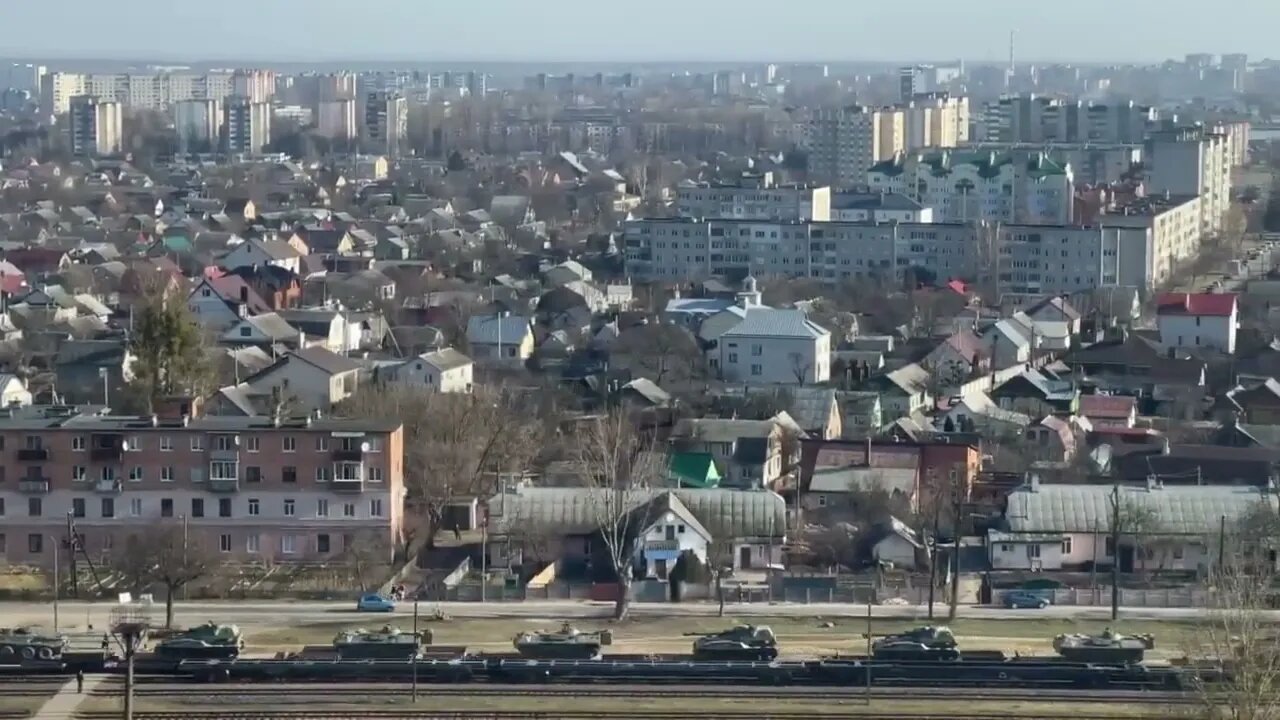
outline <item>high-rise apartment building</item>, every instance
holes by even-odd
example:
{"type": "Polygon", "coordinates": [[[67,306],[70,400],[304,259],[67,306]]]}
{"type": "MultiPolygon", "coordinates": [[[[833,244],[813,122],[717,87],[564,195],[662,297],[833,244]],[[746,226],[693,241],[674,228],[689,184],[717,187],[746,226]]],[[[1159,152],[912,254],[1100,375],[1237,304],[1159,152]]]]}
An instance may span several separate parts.
{"type": "Polygon", "coordinates": [[[102,74],[50,73],[45,75],[42,85],[41,110],[51,115],[65,114],[69,109],[70,98],[79,95],[90,95],[106,100],[114,100],[126,107],[165,110],[178,101],[195,99],[208,99],[223,100],[234,92],[234,77],[232,73],[210,73],[201,75],[184,73],[134,74],[102,74]]]}
{"type": "Polygon", "coordinates": [[[336,140],[347,141],[355,139],[358,135],[356,104],[353,99],[339,99],[319,103],[317,110],[317,130],[320,135],[336,140]]]}
{"type": "Polygon", "coordinates": [[[904,149],[908,151],[926,148],[953,148],[968,142],[970,121],[969,102],[967,97],[954,97],[944,93],[915,95],[900,106],[904,120],[904,149]]]}
{"type": "Polygon", "coordinates": [[[272,105],[265,103],[253,103],[247,97],[233,96],[226,101],[224,111],[224,133],[227,152],[249,154],[261,152],[270,140],[272,113],[272,105]]]}
{"type": "Polygon", "coordinates": [[[1169,194],[1177,196],[1200,196],[1200,207],[1203,233],[1207,236],[1222,232],[1230,206],[1232,157],[1231,139],[1229,134],[1199,125],[1179,127],[1168,126],[1152,133],[1145,163],[1148,171],[1146,182],[1148,194],[1169,194]]]}
{"type": "Polygon", "coordinates": [[[399,155],[406,139],[408,115],[407,101],[404,97],[396,93],[381,91],[370,92],[366,97],[364,117],[364,139],[372,151],[383,153],[393,157],[399,155]]]}
{"type": "Polygon", "coordinates": [[[806,133],[809,155],[809,174],[815,181],[844,187],[864,182],[867,168],[876,163],[889,158],[903,149],[905,134],[904,114],[901,110],[890,108],[875,109],[859,106],[845,108],[816,110],[809,120],[806,133]]]}
{"type": "Polygon", "coordinates": [[[183,153],[216,151],[219,147],[221,131],[224,119],[222,101],[210,99],[180,101],[173,105],[173,113],[178,142],[178,152],[183,153]]]}
{"type": "Polygon", "coordinates": [[[1073,142],[1140,143],[1155,126],[1158,116],[1154,108],[1137,105],[1131,101],[1097,104],[1043,97],[1029,94],[1005,97],[986,106],[982,123],[983,135],[979,140],[1009,143],[1073,142]]]}
{"type": "Polygon", "coordinates": [[[80,94],[70,100],[68,119],[71,151],[74,155],[90,156],[107,155],[120,153],[123,141],[122,128],[122,112],[120,103],[80,94]]]}
{"type": "Polygon", "coordinates": [[[694,218],[746,219],[787,221],[814,220],[824,221],[831,219],[831,188],[794,185],[775,185],[769,172],[759,176],[746,177],[734,184],[684,182],[677,186],[676,206],[681,217],[694,218]]]}
{"type": "Polygon", "coordinates": [[[266,103],[271,102],[275,94],[276,76],[274,71],[257,69],[241,69],[234,72],[232,80],[232,91],[234,95],[246,97],[253,103],[266,103]]]}

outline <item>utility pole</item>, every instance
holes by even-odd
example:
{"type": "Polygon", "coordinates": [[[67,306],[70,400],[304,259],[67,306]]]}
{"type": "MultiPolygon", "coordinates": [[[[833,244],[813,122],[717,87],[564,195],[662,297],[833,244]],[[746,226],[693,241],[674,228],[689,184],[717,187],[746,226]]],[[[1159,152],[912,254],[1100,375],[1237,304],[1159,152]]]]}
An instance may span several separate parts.
{"type": "Polygon", "coordinates": [[[948,616],[949,620],[955,620],[958,614],[958,585],[960,565],[959,559],[960,541],[962,535],[961,524],[962,501],[964,497],[964,489],[957,470],[954,465],[950,475],[953,499],[953,551],[950,559],[951,577],[949,612],[948,616]]]}
{"type": "Polygon", "coordinates": [[[1118,483],[1113,485],[1112,496],[1112,513],[1111,532],[1113,561],[1112,568],[1111,617],[1112,621],[1118,620],[1119,600],[1120,550],[1119,546],[1120,538],[1120,508],[1119,493],[1120,487],[1118,483]]]}
{"type": "Polygon", "coordinates": [[[873,586],[868,597],[866,621],[866,656],[864,661],[865,665],[866,702],[869,706],[871,702],[871,691],[872,679],[871,660],[873,651],[872,644],[872,602],[877,589],[873,586]]]}
{"type": "Polygon", "coordinates": [[[419,601],[416,592],[413,604],[413,621],[414,647],[413,655],[411,659],[412,667],[412,675],[411,698],[416,705],[418,698],[418,646],[419,640],[418,636],[419,620],[419,601]]]}
{"type": "Polygon", "coordinates": [[[58,538],[54,537],[53,550],[53,571],[54,573],[53,586],[54,595],[53,600],[53,627],[55,634],[58,632],[59,626],[60,573],[60,562],[59,564],[60,551],[58,538]]]}
{"type": "Polygon", "coordinates": [[[933,512],[931,533],[929,539],[930,577],[928,599],[928,617],[931,621],[934,617],[934,605],[937,574],[937,538],[941,500],[935,482],[932,491],[933,493],[933,512]]]}
{"type": "Polygon", "coordinates": [[[71,593],[72,597],[78,597],[78,576],[76,568],[76,555],[75,548],[76,544],[72,512],[69,511],[66,517],[67,529],[66,541],[70,560],[69,570],[71,578],[71,593]]]}

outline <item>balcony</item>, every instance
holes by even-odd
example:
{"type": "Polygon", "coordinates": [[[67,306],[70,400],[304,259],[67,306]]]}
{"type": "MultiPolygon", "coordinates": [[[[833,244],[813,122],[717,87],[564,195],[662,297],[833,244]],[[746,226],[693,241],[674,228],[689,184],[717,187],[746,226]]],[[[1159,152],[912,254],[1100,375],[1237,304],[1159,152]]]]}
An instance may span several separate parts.
{"type": "Polygon", "coordinates": [[[658,540],[654,541],[646,541],[643,548],[647,552],[672,552],[680,550],[680,545],[678,540],[658,540]]]}
{"type": "Polygon", "coordinates": [[[240,485],[239,479],[234,477],[211,477],[208,481],[208,490],[213,493],[234,493],[239,491],[240,485]]]}
{"type": "Polygon", "coordinates": [[[334,463],[333,472],[332,489],[336,492],[359,492],[363,491],[365,475],[363,465],[359,463],[346,462],[334,463]]]}
{"type": "Polygon", "coordinates": [[[101,479],[94,482],[93,488],[96,493],[103,494],[120,494],[123,489],[122,481],[118,479],[101,479]]]}
{"type": "Polygon", "coordinates": [[[51,489],[51,484],[49,478],[29,477],[19,479],[19,491],[24,494],[48,494],[51,489]]]}
{"type": "Polygon", "coordinates": [[[238,462],[240,457],[239,449],[223,450],[215,450],[208,451],[208,456],[210,461],[231,462],[238,462]]]}
{"type": "Polygon", "coordinates": [[[335,448],[332,452],[333,460],[337,462],[360,462],[363,458],[364,451],[359,447],[354,448],[335,448]]]}
{"type": "Polygon", "coordinates": [[[29,462],[34,461],[44,461],[49,459],[49,451],[44,448],[22,448],[17,451],[17,456],[19,461],[29,462]]]}

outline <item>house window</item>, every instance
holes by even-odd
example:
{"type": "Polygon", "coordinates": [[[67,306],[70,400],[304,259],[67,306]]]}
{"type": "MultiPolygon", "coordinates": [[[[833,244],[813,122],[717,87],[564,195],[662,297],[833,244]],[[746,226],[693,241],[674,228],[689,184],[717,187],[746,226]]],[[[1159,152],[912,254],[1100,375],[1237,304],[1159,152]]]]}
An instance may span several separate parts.
{"type": "Polygon", "coordinates": [[[751,353],[753,357],[758,357],[762,356],[763,350],[762,345],[757,344],[753,344],[751,348],[751,353]]]}
{"type": "Polygon", "coordinates": [[[1105,546],[1104,554],[1107,556],[1114,556],[1116,553],[1115,542],[1113,537],[1107,537],[1105,541],[1105,546]]]}
{"type": "Polygon", "coordinates": [[[173,466],[161,466],[161,482],[173,482],[175,475],[175,471],[173,466]]]}
{"type": "Polygon", "coordinates": [[[236,435],[219,434],[214,436],[213,446],[215,451],[230,452],[238,450],[238,439],[236,435]]]}
{"type": "Polygon", "coordinates": [[[347,518],[354,518],[356,515],[356,507],[354,503],[344,503],[343,510],[343,516],[347,518]]]}
{"type": "Polygon", "coordinates": [[[73,498],[72,511],[73,517],[80,518],[84,518],[86,515],[85,499],[81,498],[73,498]]]}
{"type": "Polygon", "coordinates": [[[329,501],[326,499],[317,499],[316,517],[327,518],[329,514],[329,501]]]}
{"type": "Polygon", "coordinates": [[[173,449],[172,436],[165,435],[160,437],[159,446],[161,451],[166,452],[172,451],[173,449]]]}
{"type": "Polygon", "coordinates": [[[370,517],[382,517],[383,513],[382,499],[370,499],[370,517]]]}
{"type": "Polygon", "coordinates": [[[297,483],[297,471],[295,466],[284,466],[282,470],[282,482],[287,483],[297,483]]]}
{"type": "Polygon", "coordinates": [[[239,333],[241,337],[251,337],[251,328],[248,326],[243,326],[239,329],[239,333]]]}
{"type": "Polygon", "coordinates": [[[36,533],[28,535],[28,552],[31,554],[41,554],[43,551],[43,535],[36,533]]]}
{"type": "Polygon", "coordinates": [[[1006,544],[1001,544],[1000,547],[1000,552],[1003,553],[1009,553],[1010,551],[1010,545],[1006,544]]]}
{"type": "Polygon", "coordinates": [[[114,498],[101,498],[101,518],[114,518],[114,498]]]}
{"type": "Polygon", "coordinates": [[[321,533],[317,535],[317,553],[329,553],[331,549],[330,535],[321,533]]]}
{"type": "Polygon", "coordinates": [[[315,448],[317,452],[324,452],[328,451],[328,436],[324,435],[317,435],[315,439],[315,448]]]}
{"type": "Polygon", "coordinates": [[[246,451],[253,453],[259,452],[260,446],[260,439],[255,435],[245,437],[245,443],[246,451]]]}
{"type": "Polygon", "coordinates": [[[132,482],[139,482],[143,480],[144,474],[143,468],[139,466],[135,466],[130,469],[129,480],[132,482]]]}
{"type": "Polygon", "coordinates": [[[86,448],[85,436],[76,436],[72,437],[72,451],[84,451],[86,448]]]}
{"type": "Polygon", "coordinates": [[[383,473],[382,468],[374,466],[370,466],[366,468],[367,478],[369,482],[375,483],[379,483],[383,481],[383,473]]]}
{"type": "Polygon", "coordinates": [[[190,447],[192,451],[203,451],[203,441],[204,439],[202,435],[192,435],[190,442],[190,447]]]}
{"type": "Polygon", "coordinates": [[[132,498],[130,501],[130,516],[135,517],[139,517],[143,515],[143,500],[140,498],[132,498]]]}
{"type": "Polygon", "coordinates": [[[1061,553],[1064,555],[1069,555],[1072,551],[1072,539],[1069,537],[1063,539],[1061,553]]]}
{"type": "Polygon", "coordinates": [[[1176,545],[1173,549],[1173,558],[1177,560],[1183,559],[1184,555],[1184,548],[1180,545],[1176,545]]]}
{"type": "Polygon", "coordinates": [[[751,367],[751,376],[762,376],[762,366],[754,363],[751,367]]]}
{"type": "Polygon", "coordinates": [[[257,499],[248,499],[248,516],[260,516],[260,501],[257,499]]]}
{"type": "Polygon", "coordinates": [[[327,482],[331,480],[333,476],[333,468],[326,465],[324,466],[320,466],[316,468],[316,474],[315,478],[316,482],[327,482]]]}
{"type": "Polygon", "coordinates": [[[173,500],[170,498],[163,498],[161,501],[161,516],[165,518],[169,518],[173,517],[174,507],[173,500]]]}
{"type": "Polygon", "coordinates": [[[245,469],[245,479],[247,483],[260,483],[262,479],[261,468],[257,466],[247,466],[245,469]]]}
{"type": "Polygon", "coordinates": [[[232,517],[232,501],[228,498],[220,498],[218,502],[219,510],[219,517],[224,518],[228,518],[232,517]]]}
{"type": "Polygon", "coordinates": [[[84,466],[73,466],[73,481],[85,481],[87,476],[87,468],[84,466]]]}
{"type": "Polygon", "coordinates": [[[193,498],[191,501],[191,516],[194,518],[204,518],[204,500],[200,498],[193,498]]]}
{"type": "Polygon", "coordinates": [[[255,534],[249,534],[246,539],[246,552],[255,554],[259,552],[259,536],[255,534]]]}
{"type": "Polygon", "coordinates": [[[728,353],[727,364],[735,364],[738,362],[738,358],[737,353],[728,353]]]}
{"type": "Polygon", "coordinates": [[[296,451],[296,439],[291,436],[285,436],[283,439],[283,452],[291,453],[296,451]]]}
{"type": "Polygon", "coordinates": [[[296,538],[291,535],[286,535],[281,537],[281,550],[283,554],[291,555],[296,553],[296,538]]]}
{"type": "Polygon", "coordinates": [[[294,517],[296,513],[296,507],[295,500],[291,499],[285,499],[283,503],[283,513],[285,517],[294,517]]]}
{"type": "Polygon", "coordinates": [[[141,452],[143,449],[143,445],[139,436],[132,436],[128,438],[128,452],[141,452]]]}
{"type": "Polygon", "coordinates": [[[28,498],[28,517],[41,517],[43,508],[42,499],[40,498],[28,498]]]}
{"type": "Polygon", "coordinates": [[[827,496],[824,494],[818,494],[817,497],[817,503],[819,507],[825,507],[827,504],[827,496]]]}
{"type": "Polygon", "coordinates": [[[231,543],[232,539],[230,534],[220,534],[219,539],[219,548],[220,552],[227,553],[231,552],[231,543]]]}
{"type": "Polygon", "coordinates": [[[379,437],[373,437],[367,439],[369,447],[368,453],[378,453],[382,451],[383,447],[383,439],[379,437]]]}

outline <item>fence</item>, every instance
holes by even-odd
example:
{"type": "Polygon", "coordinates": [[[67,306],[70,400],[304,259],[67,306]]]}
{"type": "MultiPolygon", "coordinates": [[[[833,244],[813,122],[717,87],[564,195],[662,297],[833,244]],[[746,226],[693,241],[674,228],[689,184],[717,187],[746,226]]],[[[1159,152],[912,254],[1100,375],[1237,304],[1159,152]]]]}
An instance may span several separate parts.
{"type": "MultiPolygon", "coordinates": [[[[1210,593],[1206,589],[1195,587],[1182,587],[1180,588],[1159,588],[1147,589],[1121,588],[1119,595],[1119,605],[1127,607],[1155,607],[1162,608],[1185,607],[1208,607],[1210,603],[1210,593]]],[[[1095,588],[1068,588],[1033,590],[1034,594],[1047,598],[1055,605],[1082,606],[1108,606],[1112,603],[1111,586],[1099,586],[1095,588]]],[[[997,591],[997,597],[1001,597],[1006,591],[997,591]]]]}

